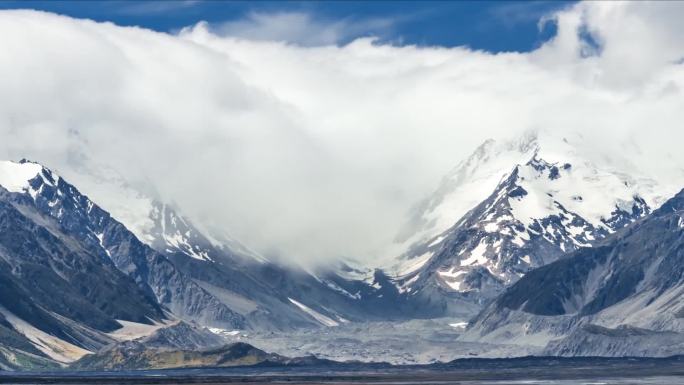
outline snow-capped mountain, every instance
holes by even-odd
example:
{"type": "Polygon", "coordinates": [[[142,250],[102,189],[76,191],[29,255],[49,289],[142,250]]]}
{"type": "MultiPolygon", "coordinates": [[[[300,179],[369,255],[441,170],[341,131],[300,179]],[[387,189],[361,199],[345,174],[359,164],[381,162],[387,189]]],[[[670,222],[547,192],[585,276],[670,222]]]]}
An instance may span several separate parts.
{"type": "Polygon", "coordinates": [[[671,189],[655,180],[641,176],[626,161],[621,162],[618,157],[608,162],[579,150],[588,148],[581,137],[557,138],[547,133],[531,132],[514,141],[499,143],[489,139],[445,179],[435,195],[424,203],[420,214],[415,215],[413,222],[424,224],[412,239],[424,239],[413,244],[392,268],[400,290],[415,294],[429,292],[456,293],[476,303],[486,302],[532,269],[552,262],[568,252],[586,247],[641,217],[660,205],[671,189]],[[629,173],[617,167],[621,163],[628,166],[629,173]],[[451,219],[451,226],[444,228],[451,219]]]}
{"type": "Polygon", "coordinates": [[[591,248],[582,248],[566,258],[532,271],[507,290],[475,319],[463,339],[491,342],[498,341],[537,346],[543,354],[564,355],[652,356],[680,354],[684,346],[684,243],[684,190],[648,216],[608,236],[591,248]]]}
{"type": "Polygon", "coordinates": [[[63,232],[77,240],[88,251],[110,261],[121,271],[133,279],[142,290],[177,317],[192,320],[211,325],[239,328],[245,325],[244,318],[232,310],[196,283],[186,274],[180,271],[166,256],[157,252],[142,242],[122,224],[86,196],[80,193],[78,189],[49,169],[29,161],[23,160],[17,163],[4,161],[2,165],[3,172],[0,176],[0,186],[9,186],[9,197],[19,203],[32,206],[42,215],[52,220],[63,232]]]}
{"type": "Polygon", "coordinates": [[[434,193],[417,205],[410,214],[409,220],[404,225],[396,238],[397,246],[405,250],[413,245],[427,240],[441,233],[449,228],[493,191],[505,173],[510,172],[513,166],[525,163],[535,151],[536,145],[536,133],[530,132],[517,140],[498,142],[492,139],[487,140],[478,147],[469,157],[461,162],[446,175],[434,193]]]}
{"type": "Polygon", "coordinates": [[[6,369],[18,366],[46,368],[69,362],[115,341],[115,337],[109,334],[127,324],[150,327],[163,323],[167,316],[148,287],[141,286],[133,278],[119,270],[111,258],[102,249],[89,246],[100,241],[95,236],[90,243],[83,243],[82,234],[69,225],[64,226],[53,216],[45,213],[50,209],[61,218],[67,218],[69,207],[78,203],[70,198],[62,205],[58,201],[66,197],[67,187],[59,177],[47,172],[39,165],[27,162],[0,162],[0,368],[6,369]]]}

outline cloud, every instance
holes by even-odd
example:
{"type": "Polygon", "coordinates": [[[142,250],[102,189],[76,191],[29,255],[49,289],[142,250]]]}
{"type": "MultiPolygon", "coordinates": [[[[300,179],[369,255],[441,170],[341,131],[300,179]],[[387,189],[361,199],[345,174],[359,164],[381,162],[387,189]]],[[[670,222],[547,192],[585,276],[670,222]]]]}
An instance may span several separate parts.
{"type": "Polygon", "coordinates": [[[584,78],[587,83],[599,83],[604,86],[631,89],[655,80],[682,57],[684,50],[684,41],[680,37],[684,32],[684,26],[679,19],[684,13],[684,4],[677,2],[665,2],[654,4],[648,4],[636,2],[583,2],[565,10],[543,17],[544,21],[552,21],[558,24],[559,30],[557,36],[538,51],[531,54],[550,66],[557,66],[572,72],[577,79],[584,78]]]}
{"type": "Polygon", "coordinates": [[[114,12],[121,14],[132,15],[141,15],[164,14],[171,12],[175,12],[187,9],[201,4],[202,0],[158,0],[154,1],[138,2],[121,1],[108,4],[114,6],[114,12]]]}
{"type": "Polygon", "coordinates": [[[203,23],[203,27],[220,36],[231,37],[260,41],[272,41],[292,43],[304,46],[313,46],[332,45],[346,43],[358,37],[371,36],[380,37],[387,34],[394,24],[394,20],[389,18],[374,18],[358,19],[348,18],[337,20],[325,20],[305,12],[281,12],[273,13],[251,12],[241,19],[219,23],[203,23]]]}
{"type": "Polygon", "coordinates": [[[532,2],[502,2],[497,4],[489,9],[489,13],[493,16],[496,21],[510,27],[523,23],[535,22],[548,15],[551,9],[556,8],[564,8],[568,3],[553,1],[536,1],[532,2]]]}
{"type": "Polygon", "coordinates": [[[0,11],[0,158],[36,158],[75,179],[82,164],[105,164],[166,200],[174,201],[189,215],[227,228],[235,237],[255,249],[305,263],[324,263],[342,255],[372,261],[385,253],[412,204],[429,194],[444,174],[486,138],[512,136],[530,128],[583,132],[598,138],[608,148],[631,142],[635,163],[657,176],[670,177],[669,169],[684,164],[681,150],[682,93],[684,48],[681,41],[681,6],[664,3],[590,3],[581,3],[547,17],[558,25],[557,36],[531,53],[491,53],[466,49],[387,45],[365,37],[339,46],[339,39],[355,35],[329,21],[306,20],[301,23],[323,30],[307,44],[287,44],[302,37],[302,32],[287,32],[287,22],[263,35],[228,33],[202,23],[174,35],[29,11],[0,11]],[[586,37],[589,33],[601,49],[593,55],[582,54],[586,37]]]}

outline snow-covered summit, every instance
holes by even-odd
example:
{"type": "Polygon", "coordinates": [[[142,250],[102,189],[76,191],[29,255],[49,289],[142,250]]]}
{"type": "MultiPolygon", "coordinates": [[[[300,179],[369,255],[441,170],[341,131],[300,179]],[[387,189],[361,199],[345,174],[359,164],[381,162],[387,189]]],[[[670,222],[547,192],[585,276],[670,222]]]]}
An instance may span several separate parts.
{"type": "Polygon", "coordinates": [[[515,140],[506,142],[487,141],[447,176],[433,196],[426,200],[414,216],[412,223],[418,229],[413,237],[405,238],[412,244],[391,268],[402,291],[417,292],[429,286],[473,296],[490,298],[533,268],[549,263],[569,251],[584,247],[657,208],[672,192],[656,180],[640,175],[634,166],[619,154],[606,155],[598,152],[580,136],[558,137],[546,132],[530,132],[515,140]]]}
{"type": "Polygon", "coordinates": [[[469,157],[462,161],[444,177],[435,192],[415,206],[411,213],[408,221],[404,225],[396,238],[397,243],[401,249],[406,249],[413,244],[431,238],[449,228],[469,210],[476,206],[485,197],[490,194],[505,174],[511,170],[514,165],[526,162],[538,149],[537,136],[533,131],[515,140],[503,142],[489,139],[480,145],[469,157]]]}
{"type": "Polygon", "coordinates": [[[582,195],[590,201],[570,201],[570,205],[595,222],[612,211],[613,200],[627,200],[636,193],[644,198],[650,206],[656,207],[677,190],[677,184],[673,183],[672,188],[666,187],[667,191],[659,191],[662,184],[640,175],[641,171],[633,165],[627,154],[605,153],[600,145],[578,134],[562,136],[546,130],[530,130],[510,140],[486,140],[467,158],[461,162],[444,177],[435,192],[419,203],[412,211],[409,218],[396,238],[396,245],[399,250],[406,250],[414,244],[426,241],[447,230],[492,192],[505,176],[509,175],[516,165],[524,165],[536,158],[561,168],[566,163],[574,166],[571,177],[556,181],[551,188],[559,194],[582,195]],[[627,189],[619,187],[623,183],[628,183],[627,189]],[[605,191],[606,186],[613,190],[605,191]]]}
{"type": "Polygon", "coordinates": [[[24,159],[17,162],[6,160],[0,161],[0,186],[11,192],[15,192],[19,193],[32,191],[31,181],[36,177],[40,177],[50,184],[56,184],[59,177],[43,167],[40,164],[24,159]]]}

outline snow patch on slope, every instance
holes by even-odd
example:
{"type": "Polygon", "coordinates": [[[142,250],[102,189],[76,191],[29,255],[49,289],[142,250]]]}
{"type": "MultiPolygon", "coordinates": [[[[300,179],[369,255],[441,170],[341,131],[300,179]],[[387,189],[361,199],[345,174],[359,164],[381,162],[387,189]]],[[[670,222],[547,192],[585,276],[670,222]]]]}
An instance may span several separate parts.
{"type": "Polygon", "coordinates": [[[484,265],[489,261],[484,255],[487,249],[488,244],[483,241],[479,243],[477,247],[470,252],[470,256],[460,262],[460,266],[484,265]]]}
{"type": "Polygon", "coordinates": [[[313,318],[320,323],[325,326],[332,327],[339,326],[338,322],[316,311],[293,299],[288,297],[288,300],[295,305],[304,312],[311,316],[313,318]]]}
{"type": "Polygon", "coordinates": [[[155,322],[151,325],[145,324],[122,320],[116,320],[123,327],[107,334],[118,341],[128,341],[148,336],[160,329],[171,325],[174,323],[163,323],[155,322]]]}
{"type": "MultiPolygon", "coordinates": [[[[536,155],[535,160],[546,163],[547,166],[556,167],[560,176],[552,178],[547,169],[537,170],[533,164],[519,167],[519,184],[528,194],[519,199],[513,198],[509,200],[513,210],[514,217],[528,227],[536,220],[561,213],[556,201],[567,210],[579,216],[596,227],[606,227],[602,221],[610,218],[616,207],[631,213],[634,196],[642,197],[651,208],[659,207],[666,199],[657,182],[649,178],[638,176],[633,177],[613,169],[603,169],[596,165],[587,161],[569,156],[560,156],[548,155],[542,150],[536,155]]],[[[574,231],[581,232],[581,228],[574,231]]]]}
{"type": "Polygon", "coordinates": [[[433,256],[434,252],[429,251],[421,255],[408,261],[404,264],[400,270],[397,275],[400,276],[405,276],[410,274],[418,270],[426,264],[430,259],[433,256]]]}
{"type": "Polygon", "coordinates": [[[27,322],[12,313],[0,305],[0,312],[11,325],[17,331],[29,339],[36,348],[54,360],[63,364],[71,363],[92,352],[67,342],[42,331],[36,328],[27,322]]]}
{"type": "Polygon", "coordinates": [[[21,193],[29,190],[30,188],[29,181],[37,176],[42,171],[42,167],[39,164],[28,162],[21,163],[9,161],[0,161],[0,185],[11,192],[21,193]]]}

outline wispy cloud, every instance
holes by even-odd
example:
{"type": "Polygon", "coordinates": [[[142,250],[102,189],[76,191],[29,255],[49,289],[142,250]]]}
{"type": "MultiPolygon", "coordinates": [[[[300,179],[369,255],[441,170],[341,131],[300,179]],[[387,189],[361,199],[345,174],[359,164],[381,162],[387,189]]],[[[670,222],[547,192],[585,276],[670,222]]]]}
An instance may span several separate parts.
{"type": "Polygon", "coordinates": [[[495,21],[509,27],[513,27],[520,24],[525,23],[535,22],[562,8],[571,6],[572,2],[568,1],[529,1],[527,2],[502,2],[493,7],[489,8],[489,13],[495,21]]]}
{"type": "Polygon", "coordinates": [[[346,18],[335,20],[328,19],[303,12],[276,12],[272,13],[256,12],[250,12],[243,18],[237,20],[208,24],[209,29],[217,35],[234,37],[251,40],[276,41],[291,43],[303,46],[314,46],[344,44],[356,38],[371,36],[381,38],[388,36],[395,25],[395,20],[391,18],[346,18]]]}
{"type": "Polygon", "coordinates": [[[162,14],[187,9],[201,4],[203,0],[160,0],[158,1],[132,2],[128,1],[119,1],[114,3],[113,7],[116,13],[128,15],[143,15],[162,14]]]}

